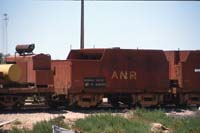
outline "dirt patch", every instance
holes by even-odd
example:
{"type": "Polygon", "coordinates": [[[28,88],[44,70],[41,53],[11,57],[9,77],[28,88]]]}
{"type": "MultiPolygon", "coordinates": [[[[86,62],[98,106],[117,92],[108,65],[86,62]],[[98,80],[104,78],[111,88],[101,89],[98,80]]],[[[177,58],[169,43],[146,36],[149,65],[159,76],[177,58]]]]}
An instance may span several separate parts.
{"type": "Polygon", "coordinates": [[[19,128],[24,128],[22,127],[28,128],[32,128],[33,124],[35,124],[37,122],[44,120],[49,120],[62,115],[63,116],[65,117],[65,121],[68,122],[73,122],[78,119],[83,118],[89,114],[84,113],[80,113],[69,111],[59,112],[61,111],[56,111],[54,112],[38,112],[22,113],[24,112],[18,113],[12,113],[0,114],[0,120],[2,121],[15,120],[18,122],[14,122],[10,124],[4,125],[2,129],[7,130],[12,128],[12,126],[15,126],[19,128]]]}

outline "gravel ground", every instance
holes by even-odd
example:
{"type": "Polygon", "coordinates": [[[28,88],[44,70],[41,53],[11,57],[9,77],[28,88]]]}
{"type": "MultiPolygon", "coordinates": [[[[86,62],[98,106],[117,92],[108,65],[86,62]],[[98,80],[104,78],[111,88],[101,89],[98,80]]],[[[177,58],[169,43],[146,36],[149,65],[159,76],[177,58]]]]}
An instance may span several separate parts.
{"type": "MultiPolygon", "coordinates": [[[[118,111],[102,110],[90,110],[70,111],[66,110],[58,111],[29,111],[11,112],[10,113],[8,112],[0,113],[0,121],[16,120],[16,121],[10,124],[5,125],[0,129],[6,130],[11,129],[13,125],[17,126],[19,128],[25,127],[28,128],[32,128],[32,125],[37,122],[43,120],[48,120],[62,115],[63,116],[65,117],[65,121],[69,123],[72,123],[78,119],[83,118],[89,115],[96,113],[101,113],[110,112],[113,114],[119,114],[125,116],[126,118],[130,110],[123,110],[118,111]],[[17,123],[19,124],[16,124],[17,123]]],[[[172,111],[167,111],[167,113],[165,114],[175,117],[180,117],[193,116],[196,114],[200,114],[200,111],[182,110],[177,110],[179,111],[170,110],[172,111]]]]}
{"type": "Polygon", "coordinates": [[[49,120],[62,115],[63,116],[65,117],[65,121],[69,122],[73,122],[78,119],[83,118],[89,114],[83,113],[81,113],[69,111],[61,111],[63,112],[57,111],[52,111],[50,112],[26,112],[14,113],[10,113],[0,114],[0,121],[4,121],[13,120],[17,121],[16,123],[18,123],[20,122],[20,124],[16,124],[14,123],[16,122],[10,123],[12,124],[7,124],[2,127],[2,129],[7,130],[11,128],[14,125],[20,128],[24,127],[28,128],[32,128],[32,125],[37,122],[40,121],[45,120],[49,120]]]}

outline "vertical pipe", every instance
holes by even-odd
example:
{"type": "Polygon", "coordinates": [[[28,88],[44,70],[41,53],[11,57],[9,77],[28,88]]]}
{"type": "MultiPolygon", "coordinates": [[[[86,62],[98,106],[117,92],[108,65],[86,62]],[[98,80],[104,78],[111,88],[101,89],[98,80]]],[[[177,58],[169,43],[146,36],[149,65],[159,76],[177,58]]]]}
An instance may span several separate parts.
{"type": "Polygon", "coordinates": [[[81,0],[81,31],[80,35],[81,33],[80,38],[80,48],[83,49],[84,49],[84,0],[81,0]]]}

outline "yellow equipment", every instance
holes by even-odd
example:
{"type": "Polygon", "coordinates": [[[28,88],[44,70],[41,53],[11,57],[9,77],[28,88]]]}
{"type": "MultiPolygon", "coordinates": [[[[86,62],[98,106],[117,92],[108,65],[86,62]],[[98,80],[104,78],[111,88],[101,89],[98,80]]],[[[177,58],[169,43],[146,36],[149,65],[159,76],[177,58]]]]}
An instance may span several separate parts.
{"type": "Polygon", "coordinates": [[[20,80],[21,79],[22,73],[21,69],[18,65],[14,64],[0,64],[0,73],[1,71],[6,79],[7,80],[16,82],[20,80]]]}

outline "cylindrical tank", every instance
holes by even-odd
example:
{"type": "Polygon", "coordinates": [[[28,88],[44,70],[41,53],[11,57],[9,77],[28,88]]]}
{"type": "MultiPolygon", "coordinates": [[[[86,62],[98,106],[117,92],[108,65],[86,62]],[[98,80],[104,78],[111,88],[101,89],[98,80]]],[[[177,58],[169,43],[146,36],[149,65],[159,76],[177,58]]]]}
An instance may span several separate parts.
{"type": "Polygon", "coordinates": [[[21,69],[18,65],[14,64],[0,64],[0,72],[4,73],[3,74],[3,75],[6,79],[7,80],[11,81],[16,82],[20,80],[22,74],[22,70],[21,69]]]}
{"type": "Polygon", "coordinates": [[[23,44],[21,45],[17,45],[16,48],[16,52],[20,54],[29,53],[30,53],[34,50],[35,46],[35,44],[23,44]]]}

